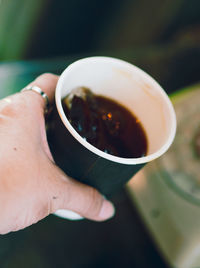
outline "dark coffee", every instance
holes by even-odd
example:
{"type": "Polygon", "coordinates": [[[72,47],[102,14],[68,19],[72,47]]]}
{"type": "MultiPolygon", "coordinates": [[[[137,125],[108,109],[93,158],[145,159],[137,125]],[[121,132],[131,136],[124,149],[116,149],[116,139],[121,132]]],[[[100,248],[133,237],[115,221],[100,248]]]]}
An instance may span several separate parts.
{"type": "Polygon", "coordinates": [[[88,88],[78,88],[62,100],[63,109],[69,121],[74,128],[85,140],[99,149],[105,152],[119,157],[130,158],[138,158],[146,155],[148,146],[146,134],[138,118],[126,108],[117,102],[109,98],[102,96],[93,94],[88,88]]]}

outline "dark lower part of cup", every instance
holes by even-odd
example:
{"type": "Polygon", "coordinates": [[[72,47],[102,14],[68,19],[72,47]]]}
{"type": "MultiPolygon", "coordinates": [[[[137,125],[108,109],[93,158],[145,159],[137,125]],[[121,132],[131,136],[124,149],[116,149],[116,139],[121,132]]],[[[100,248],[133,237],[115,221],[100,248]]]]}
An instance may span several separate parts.
{"type": "Polygon", "coordinates": [[[101,157],[94,153],[89,150],[76,140],[67,129],[56,112],[56,114],[54,110],[54,115],[49,119],[47,126],[47,135],[49,146],[55,161],[58,166],[69,176],[81,182],[94,187],[100,191],[105,196],[109,197],[118,190],[135,174],[144,166],[144,164],[128,165],[115,162],[109,160],[101,157]]]}

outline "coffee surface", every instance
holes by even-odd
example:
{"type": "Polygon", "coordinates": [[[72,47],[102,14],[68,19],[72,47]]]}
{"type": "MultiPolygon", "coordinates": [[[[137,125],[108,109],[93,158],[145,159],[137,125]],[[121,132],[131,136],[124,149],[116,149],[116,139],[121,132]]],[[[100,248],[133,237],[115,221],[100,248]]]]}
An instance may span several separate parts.
{"type": "Polygon", "coordinates": [[[71,94],[62,99],[62,103],[64,111],[69,121],[76,131],[88,142],[102,151],[115,156],[127,158],[136,158],[144,156],[147,154],[148,144],[146,134],[139,120],[135,115],[122,105],[112,99],[100,95],[96,95],[91,92],[91,90],[82,87],[74,90],[71,94]]]}

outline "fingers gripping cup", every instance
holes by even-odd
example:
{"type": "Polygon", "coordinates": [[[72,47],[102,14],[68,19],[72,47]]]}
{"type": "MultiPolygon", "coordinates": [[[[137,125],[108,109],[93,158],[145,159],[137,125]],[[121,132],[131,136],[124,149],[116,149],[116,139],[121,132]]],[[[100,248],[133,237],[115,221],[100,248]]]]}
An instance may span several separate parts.
{"type": "MultiPolygon", "coordinates": [[[[138,171],[147,163],[161,156],[170,146],[174,138],[176,129],[176,119],[173,107],[167,95],[157,82],[142,70],[133,65],[121,60],[107,57],[92,57],[79,60],[67,67],[60,77],[56,89],[56,102],[57,112],[49,128],[49,139],[50,147],[56,163],[70,176],[78,180],[83,183],[90,185],[98,189],[105,196],[109,197],[120,188],[138,171]],[[89,88],[94,94],[103,96],[119,103],[126,108],[138,118],[145,131],[148,145],[146,155],[136,158],[116,156],[101,150],[90,143],[79,134],[68,120],[62,105],[62,100],[74,90],[80,87],[89,88]]],[[[68,217],[78,218],[77,214],[72,215],[62,209],[56,213],[63,217],[68,217]]]]}

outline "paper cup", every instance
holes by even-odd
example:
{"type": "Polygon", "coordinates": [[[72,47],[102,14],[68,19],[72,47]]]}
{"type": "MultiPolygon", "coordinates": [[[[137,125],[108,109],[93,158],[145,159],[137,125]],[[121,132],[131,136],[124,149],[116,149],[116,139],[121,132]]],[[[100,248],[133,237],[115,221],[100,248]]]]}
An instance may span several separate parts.
{"type": "MultiPolygon", "coordinates": [[[[118,59],[107,57],[92,57],[79,60],[67,67],[60,77],[56,89],[56,104],[58,115],[54,122],[50,128],[50,147],[56,163],[70,176],[84,183],[92,186],[98,189],[105,196],[109,197],[120,188],[139,170],[147,163],[157,158],[167,151],[171,144],[174,138],[176,129],[176,116],[172,105],[166,93],[156,81],[143,71],[134,65],[118,59]],[[98,149],[89,143],[79,135],[69,122],[63,110],[61,101],[72,90],[77,87],[85,87],[89,88],[96,94],[102,95],[116,100],[135,114],[140,120],[146,132],[148,143],[148,151],[146,156],[138,158],[124,158],[111,155],[104,152],[98,149]]],[[[62,210],[56,214],[65,217],[72,217],[62,210]]],[[[72,218],[77,218],[75,213],[72,218]]]]}

